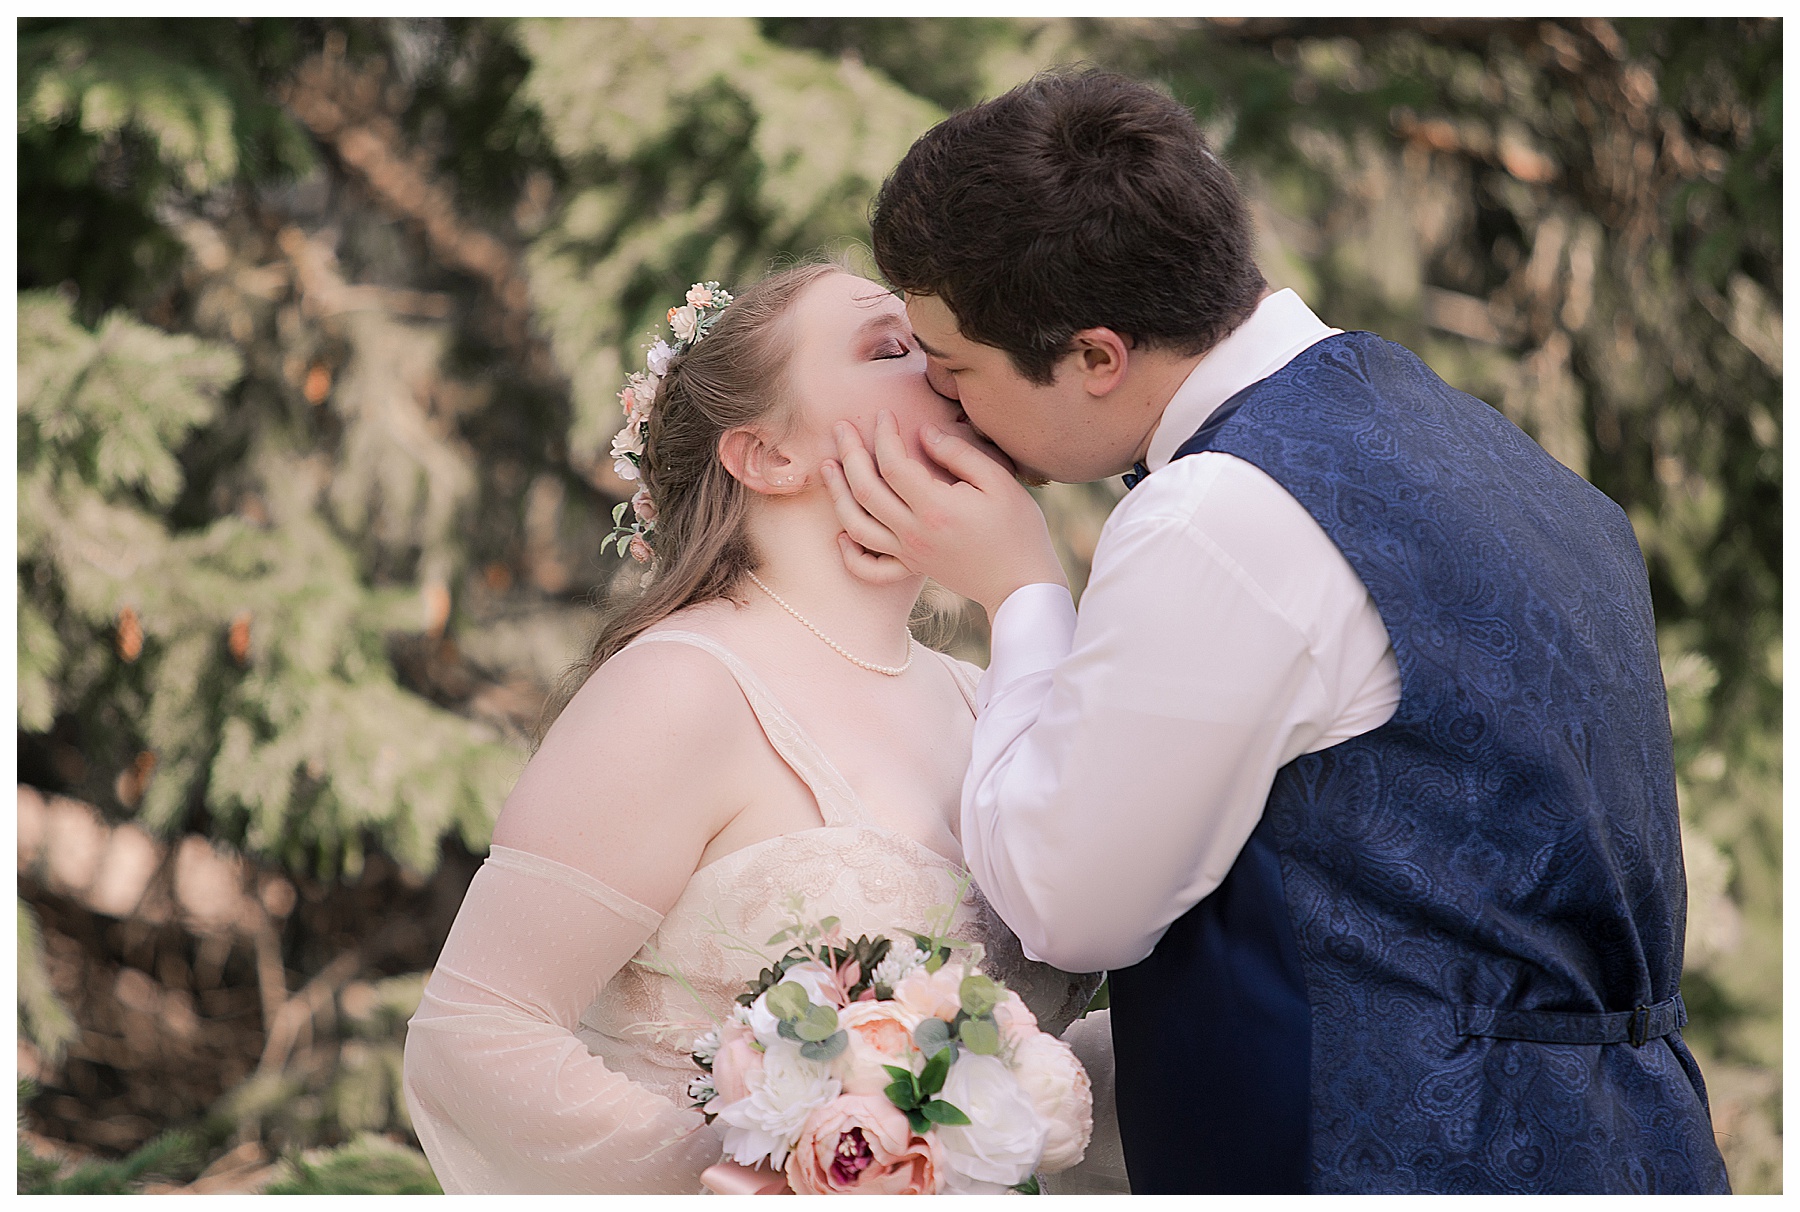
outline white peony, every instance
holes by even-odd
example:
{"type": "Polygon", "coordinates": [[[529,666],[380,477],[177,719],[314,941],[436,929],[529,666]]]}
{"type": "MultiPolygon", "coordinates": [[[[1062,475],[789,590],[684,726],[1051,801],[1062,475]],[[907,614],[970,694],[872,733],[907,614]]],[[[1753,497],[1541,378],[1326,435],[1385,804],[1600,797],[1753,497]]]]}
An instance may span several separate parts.
{"type": "Polygon", "coordinates": [[[737,1163],[752,1167],[766,1157],[774,1168],[780,1169],[810,1114],[838,1097],[842,1086],[825,1065],[801,1058],[797,1046],[786,1040],[767,1048],[761,1069],[748,1075],[749,1096],[720,1107],[716,1100],[707,1106],[725,1126],[724,1149],[737,1163]]]}
{"type": "Polygon", "coordinates": [[[651,376],[658,377],[665,375],[675,352],[665,341],[658,339],[650,348],[646,357],[646,364],[651,376]]]}
{"type": "Polygon", "coordinates": [[[698,314],[694,306],[684,306],[671,309],[668,318],[677,341],[684,342],[692,341],[698,324],[698,314]]]}
{"type": "Polygon", "coordinates": [[[950,1186],[963,1192],[990,1191],[1020,1183],[1030,1176],[1043,1155],[1048,1129],[1014,1075],[999,1058],[966,1052],[958,1056],[938,1097],[962,1110],[972,1122],[964,1126],[939,1125],[935,1131],[950,1186]]]}
{"type": "Polygon", "coordinates": [[[1044,1173],[1057,1173],[1078,1163],[1086,1152],[1093,1130],[1091,1080],[1067,1043],[1040,1031],[1031,1031],[1017,1039],[1013,1054],[1013,1068],[1020,1085],[1049,1130],[1039,1168],[1044,1173]]]}
{"type": "Polygon", "coordinates": [[[644,446],[639,426],[628,422],[613,438],[611,449],[615,473],[625,480],[637,480],[640,476],[640,470],[627,455],[635,454],[641,458],[644,446]]]}

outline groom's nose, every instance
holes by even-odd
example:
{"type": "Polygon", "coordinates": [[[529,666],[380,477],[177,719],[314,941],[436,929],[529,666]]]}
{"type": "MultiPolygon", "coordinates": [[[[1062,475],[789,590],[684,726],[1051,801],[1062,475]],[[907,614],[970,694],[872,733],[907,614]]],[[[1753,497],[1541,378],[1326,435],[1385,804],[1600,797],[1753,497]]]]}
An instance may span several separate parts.
{"type": "Polygon", "coordinates": [[[927,358],[926,381],[937,393],[947,398],[955,400],[960,399],[955,383],[954,376],[945,370],[933,359],[927,358]]]}

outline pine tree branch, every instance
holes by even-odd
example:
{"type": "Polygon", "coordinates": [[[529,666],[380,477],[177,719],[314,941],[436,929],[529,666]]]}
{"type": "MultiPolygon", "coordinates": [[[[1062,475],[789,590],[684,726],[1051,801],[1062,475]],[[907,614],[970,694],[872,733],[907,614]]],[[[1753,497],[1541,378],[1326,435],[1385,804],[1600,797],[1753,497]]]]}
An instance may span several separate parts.
{"type": "Polygon", "coordinates": [[[383,104],[381,82],[385,66],[378,60],[361,68],[345,61],[342,41],[329,41],[325,51],[301,64],[282,91],[283,100],[293,114],[363,180],[383,205],[420,228],[433,252],[445,264],[481,279],[499,314],[499,337],[533,378],[545,382],[561,382],[547,346],[533,332],[528,279],[517,255],[503,242],[460,215],[451,189],[431,173],[426,155],[408,150],[403,132],[383,104]]]}

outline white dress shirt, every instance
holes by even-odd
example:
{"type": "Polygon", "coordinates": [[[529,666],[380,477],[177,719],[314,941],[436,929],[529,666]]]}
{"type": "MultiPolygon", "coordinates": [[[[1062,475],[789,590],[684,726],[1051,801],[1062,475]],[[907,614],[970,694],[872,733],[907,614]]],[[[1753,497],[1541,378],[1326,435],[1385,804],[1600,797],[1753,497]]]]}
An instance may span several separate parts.
{"type": "Polygon", "coordinates": [[[972,758],[962,800],[962,845],[975,880],[1033,957],[1074,972],[1121,968],[1145,959],[1171,924],[1221,883],[1260,818],[1277,769],[1300,755],[1329,747],[1386,723],[1398,705],[1401,684],[1386,629],[1367,590],[1333,542],[1294,497],[1263,471],[1231,455],[1209,451],[1170,463],[1171,456],[1219,405],[1333,333],[1291,290],[1266,297],[1251,318],[1200,362],[1170,401],[1147,449],[1148,476],[1117,505],[1101,532],[1079,613],[1062,585],[1030,584],[1008,597],[992,619],[991,663],[980,685],[972,758]]]}

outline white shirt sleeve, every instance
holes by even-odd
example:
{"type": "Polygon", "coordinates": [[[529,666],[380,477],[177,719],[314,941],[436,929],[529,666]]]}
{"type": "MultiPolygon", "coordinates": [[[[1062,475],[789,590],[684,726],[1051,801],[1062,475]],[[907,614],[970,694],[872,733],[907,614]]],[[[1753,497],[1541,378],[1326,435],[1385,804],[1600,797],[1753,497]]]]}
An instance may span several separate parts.
{"type": "Polygon", "coordinates": [[[1061,586],[1033,585],[1015,593],[997,610],[962,809],[962,843],[975,880],[1033,957],[1074,972],[1118,968],[1143,960],[1172,922],[1220,884],[1259,819],[1276,771],[1293,758],[1363,733],[1390,719],[1399,697],[1398,672],[1379,613],[1348,562],[1299,503],[1266,474],[1233,456],[1209,452],[1173,462],[1150,477],[1119,505],[1104,530],[1078,616],[1061,586]]]}

